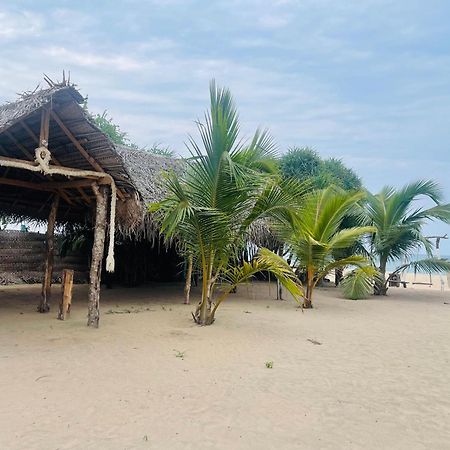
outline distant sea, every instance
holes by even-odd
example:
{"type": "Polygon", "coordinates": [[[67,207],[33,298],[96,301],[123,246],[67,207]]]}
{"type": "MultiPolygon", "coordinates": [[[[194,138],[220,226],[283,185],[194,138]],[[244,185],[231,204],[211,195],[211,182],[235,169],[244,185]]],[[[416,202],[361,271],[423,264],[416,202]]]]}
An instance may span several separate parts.
{"type": "MultiPolygon", "coordinates": [[[[403,261],[399,260],[400,261],[389,262],[387,266],[387,272],[391,272],[403,264],[403,261]]],[[[426,258],[426,255],[416,255],[418,256],[414,258],[414,260],[418,260],[426,258]]],[[[450,255],[441,255],[441,258],[446,259],[450,261],[450,255]]],[[[413,269],[409,269],[405,272],[412,273],[413,273],[413,269]]]]}

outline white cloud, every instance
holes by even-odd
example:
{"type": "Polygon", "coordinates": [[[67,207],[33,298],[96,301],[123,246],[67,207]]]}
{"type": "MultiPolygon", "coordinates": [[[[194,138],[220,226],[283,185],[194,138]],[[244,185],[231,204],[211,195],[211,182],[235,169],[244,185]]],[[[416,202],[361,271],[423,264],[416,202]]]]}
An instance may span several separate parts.
{"type": "Polygon", "coordinates": [[[269,14],[265,14],[258,18],[258,24],[263,28],[271,29],[275,29],[284,27],[289,24],[291,20],[291,16],[286,14],[280,15],[273,14],[273,15],[269,14]]]}
{"type": "Polygon", "coordinates": [[[120,71],[135,71],[143,68],[143,64],[139,61],[130,57],[118,54],[106,55],[81,51],[75,51],[62,47],[52,46],[43,50],[44,54],[53,58],[59,61],[64,65],[73,65],[82,67],[93,68],[113,69],[120,71]]]}
{"type": "Polygon", "coordinates": [[[39,36],[43,30],[45,22],[41,14],[25,11],[19,13],[15,13],[6,11],[0,11],[0,40],[12,40],[14,39],[32,35],[39,36]]]}
{"type": "Polygon", "coordinates": [[[450,138],[446,124],[449,100],[447,93],[449,58],[440,48],[448,35],[443,18],[433,28],[424,23],[415,6],[382,0],[348,3],[323,0],[233,0],[210,2],[197,14],[199,0],[175,0],[131,1],[103,10],[98,7],[95,11],[84,9],[83,2],[72,2],[71,6],[55,9],[43,0],[33,12],[10,12],[0,8],[0,41],[8,44],[0,46],[0,99],[12,99],[17,91],[34,88],[45,70],[53,79],[60,78],[62,69],[68,69],[95,112],[107,110],[129,135],[142,146],[159,141],[181,152],[188,133],[196,131],[193,122],[208,106],[208,81],[215,76],[219,84],[230,86],[239,107],[244,135],[249,136],[257,125],[269,126],[283,150],[290,145],[312,145],[326,155],[340,157],[357,168],[373,186],[384,182],[388,176],[379,177],[381,168],[399,183],[418,173],[422,164],[413,163],[425,149],[445,159],[445,144],[450,138]],[[393,152],[404,167],[396,163],[385,165],[393,152]],[[430,35],[440,29],[440,40],[430,41],[430,35]]]}

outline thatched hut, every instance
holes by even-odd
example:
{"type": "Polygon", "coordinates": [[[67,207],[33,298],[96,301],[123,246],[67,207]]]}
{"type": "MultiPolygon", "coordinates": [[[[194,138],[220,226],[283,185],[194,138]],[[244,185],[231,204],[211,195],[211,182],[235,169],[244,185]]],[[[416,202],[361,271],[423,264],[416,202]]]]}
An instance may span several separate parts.
{"type": "MultiPolygon", "coordinates": [[[[163,196],[162,173],[167,170],[181,170],[181,160],[166,158],[114,144],[95,124],[83,106],[84,99],[72,84],[66,83],[56,84],[49,81],[49,88],[21,94],[19,100],[0,107],[0,213],[17,219],[47,222],[47,246],[41,304],[38,308],[40,312],[48,311],[53,268],[54,238],[54,224],[84,223],[88,220],[95,224],[90,269],[88,324],[98,326],[100,283],[106,235],[109,240],[106,269],[114,271],[114,244],[116,240],[132,245],[133,240],[146,241],[150,247],[159,243],[158,229],[145,209],[147,203],[160,200],[163,196]]],[[[126,251],[126,244],[118,251],[126,251]]],[[[120,257],[117,266],[121,266],[120,257]]]]}

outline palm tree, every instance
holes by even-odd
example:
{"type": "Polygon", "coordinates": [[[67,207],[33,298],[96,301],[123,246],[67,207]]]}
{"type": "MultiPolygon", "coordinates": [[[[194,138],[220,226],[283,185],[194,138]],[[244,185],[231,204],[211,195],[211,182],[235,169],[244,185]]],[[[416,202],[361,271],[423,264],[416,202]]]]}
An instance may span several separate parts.
{"type": "Polygon", "coordinates": [[[10,218],[8,216],[1,214],[0,215],[0,231],[5,230],[8,224],[9,224],[12,222],[10,218]]]}
{"type": "Polygon", "coordinates": [[[361,255],[349,255],[338,257],[341,250],[351,248],[363,236],[374,231],[374,227],[366,226],[358,226],[347,228],[342,227],[344,218],[351,216],[357,211],[358,202],[362,200],[365,194],[361,191],[355,192],[347,192],[333,186],[323,190],[313,191],[306,196],[291,229],[284,226],[282,230],[282,234],[294,258],[294,264],[298,270],[306,274],[303,307],[308,308],[312,307],[313,292],[319,281],[332,270],[353,266],[361,268],[367,273],[370,266],[368,259],[361,255]]]}
{"type": "Polygon", "coordinates": [[[413,268],[417,271],[440,272],[450,270],[450,262],[432,257],[432,244],[423,234],[423,228],[426,223],[433,220],[439,220],[450,224],[450,204],[442,204],[442,193],[438,185],[434,182],[421,180],[407,185],[399,190],[387,186],[377,195],[368,194],[363,209],[363,223],[373,225],[377,231],[372,235],[370,243],[370,252],[378,259],[381,278],[375,285],[375,295],[386,295],[389,280],[386,276],[386,270],[388,262],[406,261],[393,272],[398,273],[408,268],[413,268]],[[426,209],[415,204],[422,196],[434,202],[434,206],[426,209]],[[428,257],[417,261],[412,260],[413,255],[422,249],[428,257]]]}
{"type": "Polygon", "coordinates": [[[277,166],[274,159],[275,146],[268,133],[258,130],[248,145],[239,138],[239,124],[238,115],[230,91],[217,88],[213,80],[210,86],[210,110],[205,116],[205,124],[197,123],[201,139],[201,146],[190,137],[188,146],[192,157],[186,161],[187,166],[184,174],[179,176],[174,173],[167,174],[166,183],[168,195],[162,202],[150,205],[150,209],[161,220],[161,230],[167,239],[177,238],[181,243],[185,253],[191,256],[202,276],[202,296],[194,315],[195,322],[207,326],[214,321],[217,308],[238,283],[246,281],[258,271],[272,271],[295,297],[302,295],[294,273],[283,259],[267,250],[261,250],[252,262],[236,265],[240,255],[246,248],[250,229],[254,223],[263,219],[290,222],[293,216],[292,206],[296,204],[305,191],[305,186],[294,180],[280,181],[276,171],[277,166]],[[213,308],[214,288],[219,281],[226,281],[226,286],[213,308]]]}

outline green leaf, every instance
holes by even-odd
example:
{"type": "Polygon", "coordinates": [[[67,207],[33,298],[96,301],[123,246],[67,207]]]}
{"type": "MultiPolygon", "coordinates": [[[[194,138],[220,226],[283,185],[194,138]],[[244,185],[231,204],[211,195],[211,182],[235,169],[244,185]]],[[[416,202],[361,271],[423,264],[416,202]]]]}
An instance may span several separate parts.
{"type": "Polygon", "coordinates": [[[373,292],[375,280],[380,277],[379,272],[372,266],[366,266],[357,268],[347,274],[341,282],[341,288],[345,298],[354,300],[363,299],[369,297],[373,292]]]}

